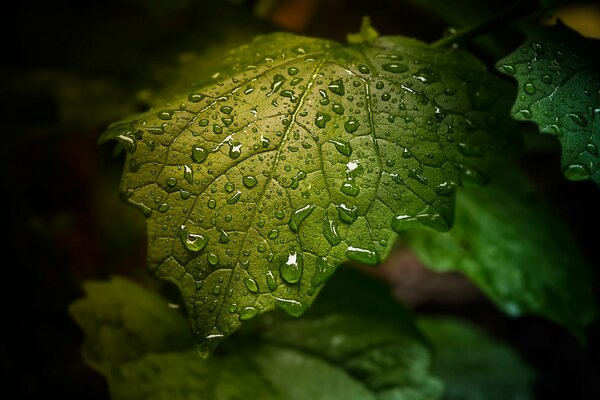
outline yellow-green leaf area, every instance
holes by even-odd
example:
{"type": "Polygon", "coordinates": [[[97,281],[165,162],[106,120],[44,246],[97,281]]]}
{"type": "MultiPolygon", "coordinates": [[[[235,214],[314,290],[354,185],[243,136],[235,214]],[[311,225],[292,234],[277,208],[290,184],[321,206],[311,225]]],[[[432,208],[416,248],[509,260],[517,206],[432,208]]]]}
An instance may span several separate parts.
{"type": "Polygon", "coordinates": [[[125,201],[141,210],[148,220],[148,259],[151,272],[159,278],[176,283],[182,292],[196,341],[209,348],[251,318],[278,306],[296,317],[309,307],[325,281],[341,263],[351,260],[376,265],[387,256],[398,231],[424,225],[445,231],[452,224],[455,188],[462,184],[483,184],[488,159],[512,141],[504,85],[492,78],[475,58],[457,49],[434,49],[421,42],[401,37],[379,37],[369,44],[345,46],[335,42],[287,34],[262,36],[226,56],[223,70],[164,106],[109,127],[102,140],[117,139],[127,151],[121,189],[125,201]]]}

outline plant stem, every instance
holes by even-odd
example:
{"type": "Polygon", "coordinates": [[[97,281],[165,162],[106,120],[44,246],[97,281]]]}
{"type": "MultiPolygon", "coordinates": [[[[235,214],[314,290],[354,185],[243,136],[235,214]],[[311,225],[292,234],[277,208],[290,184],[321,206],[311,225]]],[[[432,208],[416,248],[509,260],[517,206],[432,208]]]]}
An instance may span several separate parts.
{"type": "Polygon", "coordinates": [[[558,1],[552,2],[541,8],[537,8],[532,11],[526,8],[531,6],[530,0],[519,0],[507,8],[499,12],[488,19],[462,29],[450,35],[444,37],[430,44],[432,47],[437,48],[458,42],[461,42],[480,35],[497,27],[518,19],[520,20],[538,16],[557,6],[558,1]],[[526,15],[520,18],[519,15],[526,15]]]}

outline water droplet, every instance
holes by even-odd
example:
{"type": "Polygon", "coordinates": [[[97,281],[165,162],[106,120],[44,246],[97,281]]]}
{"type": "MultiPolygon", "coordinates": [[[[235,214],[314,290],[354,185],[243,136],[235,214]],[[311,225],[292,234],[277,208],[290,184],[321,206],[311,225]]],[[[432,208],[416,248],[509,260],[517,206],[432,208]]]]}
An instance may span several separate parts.
{"type": "Polygon", "coordinates": [[[592,143],[588,143],[586,146],[586,151],[591,154],[597,157],[599,153],[598,154],[598,149],[596,145],[592,143]]]}
{"type": "Polygon", "coordinates": [[[454,96],[456,93],[457,92],[455,88],[445,88],[443,92],[445,95],[450,96],[454,96]]]}
{"type": "Polygon", "coordinates": [[[168,211],[169,207],[170,206],[166,203],[162,203],[158,208],[158,211],[162,213],[168,211]]]}
{"type": "Polygon", "coordinates": [[[382,81],[378,81],[375,86],[377,90],[378,88],[379,90],[384,88],[385,86],[384,82],[382,81]]]}
{"type": "Polygon", "coordinates": [[[231,140],[228,143],[230,147],[229,152],[228,154],[231,159],[236,159],[240,157],[242,144],[238,142],[231,140]]]}
{"type": "Polygon", "coordinates": [[[435,187],[435,191],[438,196],[448,196],[454,193],[456,186],[453,182],[444,182],[435,187]]]}
{"type": "Polygon", "coordinates": [[[532,116],[530,110],[526,109],[522,109],[517,112],[520,116],[526,119],[531,119],[532,116]]]}
{"type": "Polygon", "coordinates": [[[336,150],[340,153],[345,156],[351,156],[353,150],[352,149],[351,145],[347,142],[344,141],[330,140],[331,144],[332,142],[336,148],[336,150]]]}
{"type": "Polygon", "coordinates": [[[532,42],[531,45],[532,49],[537,53],[539,54],[543,54],[544,52],[544,47],[541,43],[537,42],[532,42]]]}
{"type": "Polygon", "coordinates": [[[207,258],[208,263],[213,266],[215,266],[219,263],[219,259],[217,255],[213,253],[208,253],[207,258]]]}
{"type": "Polygon", "coordinates": [[[271,92],[267,93],[267,97],[270,96],[279,90],[284,83],[286,79],[283,75],[278,74],[274,76],[270,91],[271,92]]]}
{"type": "Polygon", "coordinates": [[[408,71],[408,67],[406,65],[398,63],[387,63],[389,64],[385,64],[382,66],[383,70],[394,73],[403,73],[407,71],[408,71]]]}
{"type": "Polygon", "coordinates": [[[332,82],[328,85],[328,88],[331,92],[340,96],[343,96],[345,93],[345,89],[342,78],[332,82]]]}
{"type": "Polygon", "coordinates": [[[587,119],[585,117],[582,113],[570,113],[566,115],[574,122],[578,125],[583,127],[587,125],[588,123],[587,119]]]}
{"type": "Polygon", "coordinates": [[[391,159],[387,159],[385,163],[387,167],[391,167],[390,168],[395,166],[395,160],[391,159]]]}
{"type": "Polygon", "coordinates": [[[252,188],[256,186],[258,182],[257,178],[255,176],[249,175],[244,177],[243,178],[243,184],[248,188],[252,188]]]}
{"type": "Polygon", "coordinates": [[[292,179],[290,186],[291,189],[297,189],[299,186],[299,181],[300,181],[306,178],[306,173],[302,171],[299,171],[292,179]]]}
{"type": "Polygon", "coordinates": [[[370,266],[375,266],[381,263],[381,258],[379,253],[375,250],[368,249],[349,246],[345,253],[346,257],[350,259],[370,266]]]}
{"type": "Polygon", "coordinates": [[[159,119],[164,120],[168,120],[172,119],[172,118],[174,111],[162,111],[157,114],[157,115],[159,119]]]}
{"type": "Polygon", "coordinates": [[[277,297],[275,297],[276,302],[276,306],[284,311],[291,316],[296,317],[301,316],[308,307],[307,305],[299,301],[290,299],[286,299],[277,297]]]}
{"type": "Polygon", "coordinates": [[[285,215],[284,211],[280,210],[279,210],[275,212],[275,216],[279,219],[283,219],[285,215]]]}
{"type": "Polygon", "coordinates": [[[360,193],[360,188],[358,187],[353,179],[350,179],[345,182],[342,185],[340,189],[343,193],[349,196],[355,197],[356,196],[360,193]]]}
{"type": "Polygon", "coordinates": [[[188,165],[184,165],[184,178],[189,184],[193,184],[193,169],[188,165]]]}
{"type": "Polygon", "coordinates": [[[230,106],[225,106],[227,105],[223,106],[220,109],[221,112],[228,115],[233,111],[233,108],[230,106]]]}
{"type": "Polygon", "coordinates": [[[347,224],[351,224],[352,223],[357,219],[358,215],[358,210],[356,206],[348,206],[344,204],[340,204],[337,206],[338,212],[338,216],[341,221],[347,224]]]}
{"type": "Polygon", "coordinates": [[[534,84],[532,83],[526,83],[523,88],[524,92],[531,95],[535,93],[536,92],[536,88],[534,84]]]}
{"type": "Polygon", "coordinates": [[[293,232],[297,233],[299,228],[300,223],[313,212],[316,207],[315,205],[311,205],[309,204],[293,212],[288,225],[293,232]]]}
{"type": "Polygon", "coordinates": [[[413,77],[418,80],[426,84],[429,84],[437,82],[441,79],[440,74],[436,71],[433,70],[429,68],[420,68],[413,77]]]}
{"type": "Polygon", "coordinates": [[[200,163],[206,159],[209,153],[204,147],[200,146],[193,146],[192,149],[191,156],[192,160],[198,163],[200,163]]]}
{"type": "Polygon", "coordinates": [[[335,221],[331,220],[324,220],[323,233],[324,236],[331,246],[337,245],[341,242],[341,238],[337,230],[337,225],[335,221]]]}
{"type": "Polygon", "coordinates": [[[358,66],[359,72],[363,73],[364,74],[368,74],[370,73],[370,69],[366,66],[361,64],[361,65],[358,66]]]}
{"type": "Polygon", "coordinates": [[[456,145],[461,154],[468,157],[471,156],[481,156],[482,152],[480,148],[469,143],[460,142],[456,144],[456,145]]]}
{"type": "Polygon", "coordinates": [[[505,65],[501,65],[502,70],[508,74],[514,75],[517,72],[515,67],[513,65],[507,64],[503,64],[505,65]]]}
{"type": "Polygon", "coordinates": [[[428,183],[428,178],[423,175],[419,169],[413,168],[408,171],[408,174],[410,178],[414,179],[418,182],[423,185],[427,185],[428,183]]]}
{"type": "Polygon", "coordinates": [[[222,244],[228,243],[230,242],[230,238],[228,234],[228,233],[223,230],[221,230],[219,241],[219,243],[224,243],[222,244]]]}
{"type": "Polygon", "coordinates": [[[565,167],[564,174],[567,179],[574,181],[578,181],[585,180],[590,178],[590,174],[588,170],[584,165],[575,163],[565,167]]]}
{"type": "Polygon", "coordinates": [[[165,182],[167,186],[172,187],[176,186],[177,182],[177,179],[173,177],[169,177],[165,182]]]}
{"type": "Polygon", "coordinates": [[[255,307],[251,306],[247,306],[242,309],[240,313],[240,318],[239,316],[240,321],[245,321],[250,319],[254,317],[259,313],[259,309],[255,307]]]}
{"type": "Polygon", "coordinates": [[[268,233],[267,237],[271,239],[274,239],[278,237],[279,235],[279,231],[277,229],[273,229],[268,233]]]}
{"type": "Polygon", "coordinates": [[[277,281],[275,276],[271,270],[268,270],[266,274],[266,281],[268,289],[272,292],[276,290],[277,288],[277,281]]]}
{"type": "Polygon", "coordinates": [[[206,127],[204,126],[208,126],[209,122],[207,119],[200,119],[199,122],[199,126],[206,127]]]}
{"type": "Polygon", "coordinates": [[[230,193],[234,191],[235,187],[235,185],[231,182],[227,182],[224,187],[226,191],[230,193]]]}
{"type": "Polygon", "coordinates": [[[186,227],[182,225],[179,230],[178,235],[185,247],[189,250],[195,252],[201,251],[206,246],[208,242],[208,238],[200,234],[196,234],[190,233],[186,227]]]}
{"type": "Polygon", "coordinates": [[[303,266],[303,258],[302,253],[294,252],[289,254],[287,259],[280,267],[280,274],[283,279],[287,282],[291,284],[297,283],[299,281],[302,274],[303,266]]]}
{"type": "Polygon", "coordinates": [[[204,99],[205,96],[201,94],[197,93],[190,93],[188,96],[188,101],[195,103],[197,103],[204,99]]]}
{"type": "Polygon", "coordinates": [[[299,69],[295,67],[289,67],[287,71],[290,76],[293,76],[299,73],[299,69]]]}
{"type": "Polygon", "coordinates": [[[549,75],[543,75],[541,79],[543,83],[550,84],[552,83],[552,77],[549,75]]]}
{"type": "Polygon", "coordinates": [[[320,112],[317,112],[317,114],[315,120],[315,125],[320,128],[324,129],[327,123],[327,122],[331,120],[331,116],[328,114],[320,112]]]}
{"type": "Polygon", "coordinates": [[[180,195],[183,200],[187,200],[191,195],[192,194],[188,191],[181,189],[180,190],[180,195]]]}
{"type": "Polygon", "coordinates": [[[335,113],[339,115],[343,115],[345,111],[344,107],[341,104],[337,103],[334,102],[332,106],[332,111],[335,113]]]}
{"type": "Polygon", "coordinates": [[[209,199],[207,204],[208,208],[212,209],[216,208],[216,200],[212,199],[209,199]]]}
{"type": "Polygon", "coordinates": [[[213,288],[213,294],[218,296],[221,291],[221,286],[219,285],[215,285],[213,288]]]}
{"type": "Polygon", "coordinates": [[[229,198],[226,201],[227,204],[232,205],[238,202],[241,196],[241,191],[238,191],[235,193],[229,198]]]}
{"type": "Polygon", "coordinates": [[[354,117],[350,117],[350,118],[344,125],[345,130],[349,133],[351,133],[355,132],[358,128],[360,124],[359,123],[354,117]]]}
{"type": "Polygon", "coordinates": [[[259,291],[257,283],[254,279],[250,278],[244,278],[244,283],[247,289],[252,293],[256,293],[259,291]]]}

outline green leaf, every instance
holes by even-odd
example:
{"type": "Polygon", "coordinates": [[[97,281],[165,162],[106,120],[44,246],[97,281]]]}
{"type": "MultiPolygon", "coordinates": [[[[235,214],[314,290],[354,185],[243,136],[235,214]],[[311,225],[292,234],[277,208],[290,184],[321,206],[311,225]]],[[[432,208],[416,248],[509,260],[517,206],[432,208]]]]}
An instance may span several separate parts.
{"type": "Polygon", "coordinates": [[[299,322],[279,313],[254,321],[208,358],[201,358],[195,349],[188,327],[178,311],[171,308],[154,293],[122,278],[114,278],[108,282],[90,282],[85,285],[86,297],[71,305],[71,313],[85,333],[84,355],[87,362],[107,377],[112,399],[283,399],[399,399],[436,399],[440,397],[441,384],[428,373],[430,353],[420,338],[406,310],[396,304],[381,286],[377,285],[375,291],[364,291],[384,310],[368,316],[356,297],[344,290],[353,284],[345,278],[327,288],[321,301],[299,322]],[[341,306],[336,308],[335,299],[341,299],[341,306]],[[328,312],[333,306],[337,313],[328,312]]]}
{"type": "Polygon", "coordinates": [[[532,387],[534,376],[533,372],[512,348],[489,337],[475,326],[459,319],[434,317],[424,317],[419,319],[418,324],[435,347],[434,362],[432,368],[435,373],[444,383],[445,390],[444,399],[449,400],[524,400],[533,398],[532,387]]]}
{"type": "Polygon", "coordinates": [[[440,271],[457,270],[463,272],[475,283],[503,310],[510,315],[537,314],[564,325],[579,337],[583,337],[585,327],[597,314],[589,268],[570,232],[546,203],[539,198],[517,169],[506,167],[503,176],[494,176],[493,182],[485,188],[466,188],[457,195],[455,224],[448,233],[440,233],[429,230],[415,230],[406,232],[403,237],[427,266],[440,271]]]}
{"type": "Polygon", "coordinates": [[[165,106],[111,126],[101,140],[117,139],[128,151],[121,187],[124,200],[148,216],[149,262],[153,275],[175,283],[183,293],[193,333],[208,349],[252,317],[278,306],[296,317],[304,312],[339,264],[352,260],[375,266],[389,253],[397,232],[420,224],[446,230],[452,223],[455,186],[485,182],[484,171],[489,158],[508,145],[512,129],[505,101],[505,87],[487,73],[483,65],[467,53],[454,49],[434,49],[418,41],[400,37],[380,37],[371,45],[343,46],[334,42],[285,34],[271,34],[228,54],[223,70],[165,106]]]}
{"type": "Polygon", "coordinates": [[[517,79],[519,85],[518,94],[511,113],[516,120],[531,121],[537,124],[541,132],[554,135],[558,138],[562,146],[562,166],[564,174],[569,180],[581,180],[590,179],[600,186],[600,65],[599,60],[600,48],[598,40],[587,39],[562,24],[553,27],[531,26],[524,28],[527,38],[523,45],[498,63],[497,69],[517,79]]]}

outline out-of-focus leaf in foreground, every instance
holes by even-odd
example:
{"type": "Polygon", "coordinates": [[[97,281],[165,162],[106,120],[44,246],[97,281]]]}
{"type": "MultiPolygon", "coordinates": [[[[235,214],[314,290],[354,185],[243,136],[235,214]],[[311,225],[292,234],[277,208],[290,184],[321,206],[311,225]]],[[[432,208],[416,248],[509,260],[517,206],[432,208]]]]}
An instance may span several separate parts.
{"type": "Polygon", "coordinates": [[[491,184],[481,188],[464,188],[457,196],[455,224],[449,232],[441,233],[425,229],[416,229],[405,233],[403,237],[427,266],[440,271],[457,270],[463,272],[475,283],[503,310],[510,315],[535,314],[543,316],[567,327],[576,335],[582,338],[586,326],[597,316],[597,307],[593,292],[591,272],[571,233],[546,202],[539,197],[519,170],[507,165],[505,171],[494,176],[491,184]]]}
{"type": "Polygon", "coordinates": [[[69,310],[85,333],[84,356],[87,363],[105,376],[113,399],[283,399],[405,399],[438,399],[441,393],[441,383],[428,374],[430,354],[429,348],[423,343],[406,310],[394,303],[384,287],[377,285],[369,291],[369,282],[356,284],[356,277],[347,279],[342,275],[338,285],[334,282],[323,294],[323,299],[299,321],[282,314],[275,314],[253,321],[208,358],[202,358],[197,352],[187,324],[179,311],[169,307],[158,295],[122,278],[114,278],[107,282],[89,282],[85,284],[86,297],[74,303],[69,310]],[[362,294],[371,299],[366,302],[359,301],[362,294]]]}
{"type": "Polygon", "coordinates": [[[569,180],[581,180],[590,179],[600,186],[600,41],[587,39],[561,23],[554,27],[532,26],[524,28],[527,38],[523,45],[505,58],[498,62],[497,67],[500,71],[512,76],[518,81],[518,94],[512,110],[513,117],[518,120],[531,121],[537,124],[541,132],[554,135],[558,138],[562,146],[562,166],[564,174],[569,180]]]}
{"type": "Polygon", "coordinates": [[[504,86],[487,73],[484,66],[469,54],[456,49],[434,49],[423,43],[402,37],[369,37],[369,42],[346,47],[334,42],[286,34],[271,34],[229,54],[222,69],[192,91],[174,99],[171,103],[109,127],[102,140],[117,140],[128,150],[121,188],[124,200],[148,216],[149,262],[153,275],[175,283],[182,292],[196,341],[209,349],[252,317],[277,307],[296,317],[304,312],[339,264],[349,260],[376,266],[389,252],[398,231],[423,225],[445,230],[452,224],[455,188],[459,185],[483,183],[487,159],[507,146],[511,132],[504,86]]]}
{"type": "Polygon", "coordinates": [[[434,360],[432,368],[435,374],[443,380],[445,388],[444,399],[451,400],[524,400],[533,398],[532,387],[534,376],[533,372],[512,348],[489,337],[478,328],[462,320],[444,317],[422,317],[418,322],[419,326],[435,347],[434,360]]]}

